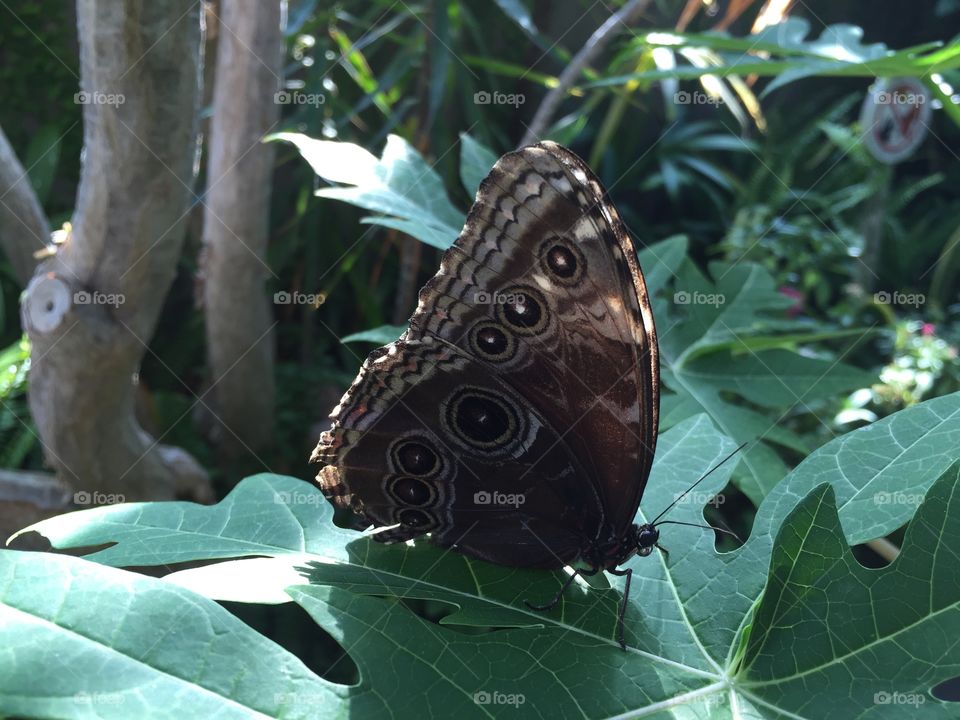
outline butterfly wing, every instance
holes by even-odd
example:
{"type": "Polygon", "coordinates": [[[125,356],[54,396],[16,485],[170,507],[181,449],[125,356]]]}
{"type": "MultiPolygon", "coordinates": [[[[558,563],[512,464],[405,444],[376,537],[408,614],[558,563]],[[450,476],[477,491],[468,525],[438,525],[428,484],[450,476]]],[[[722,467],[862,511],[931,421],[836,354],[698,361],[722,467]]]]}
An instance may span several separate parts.
{"type": "Polygon", "coordinates": [[[595,176],[575,155],[553,143],[544,143],[502,156],[482,184],[459,239],[444,256],[439,273],[423,288],[408,330],[400,341],[374,352],[332,416],[334,423],[315,451],[314,459],[325,464],[318,479],[329,499],[375,525],[394,525],[377,539],[402,540],[429,532],[438,543],[503,564],[552,568],[570,562],[599,537],[620,536],[633,519],[648,475],[656,443],[659,379],[656,335],[649,301],[633,243],[595,176]],[[493,494],[523,499],[522,504],[477,502],[493,494]],[[489,428],[512,428],[501,439],[489,428]]]}
{"type": "Polygon", "coordinates": [[[561,567],[576,559],[585,543],[597,534],[596,519],[600,517],[599,499],[563,440],[524,399],[483,365],[445,343],[401,340],[373,353],[333,414],[336,422],[322,437],[312,459],[325,464],[318,478],[325,495],[338,506],[350,509],[369,524],[394,527],[373,536],[380,541],[401,541],[430,532],[435,542],[493,562],[528,567],[561,567]]]}
{"type": "Polygon", "coordinates": [[[477,358],[540,410],[584,465],[602,500],[606,524],[617,537],[633,521],[652,463],[656,442],[659,408],[659,365],[656,332],[650,303],[633,242],[597,178],[576,155],[554,143],[541,143],[501,157],[481,185],[460,237],[443,259],[439,273],[421,290],[419,305],[410,322],[409,338],[437,337],[477,358]]]}

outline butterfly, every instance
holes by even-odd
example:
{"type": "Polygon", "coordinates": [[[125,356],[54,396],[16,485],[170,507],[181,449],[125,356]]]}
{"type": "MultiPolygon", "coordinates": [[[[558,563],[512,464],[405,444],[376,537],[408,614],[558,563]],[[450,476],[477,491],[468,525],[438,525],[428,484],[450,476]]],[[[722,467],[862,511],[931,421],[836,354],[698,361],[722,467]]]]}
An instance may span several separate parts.
{"type": "Polygon", "coordinates": [[[372,539],[392,544],[428,534],[440,546],[501,565],[553,570],[580,562],[551,603],[529,606],[540,611],[553,606],[576,576],[606,571],[626,577],[618,624],[618,640],[624,648],[623,618],[633,570],[618,567],[635,554],[648,556],[659,543],[657,523],[634,523],[655,454],[659,411],[659,365],[657,336],[651,304],[635,245],[597,177],[575,153],[553,142],[542,142],[502,156],[482,182],[459,238],[443,256],[439,270],[421,291],[407,330],[397,341],[372,352],[331,416],[332,428],[323,434],[311,460],[323,464],[316,481],[335,507],[353,511],[356,528],[379,527],[372,539]]]}

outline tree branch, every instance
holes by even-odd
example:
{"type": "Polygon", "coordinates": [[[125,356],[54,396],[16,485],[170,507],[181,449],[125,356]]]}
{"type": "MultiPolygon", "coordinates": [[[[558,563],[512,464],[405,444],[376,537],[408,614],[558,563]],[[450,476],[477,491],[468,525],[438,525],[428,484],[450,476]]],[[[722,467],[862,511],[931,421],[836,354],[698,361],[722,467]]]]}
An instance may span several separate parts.
{"type": "Polygon", "coordinates": [[[29,400],[49,464],[78,491],[118,493],[131,500],[191,495],[204,500],[210,495],[206,472],[186,451],[161,445],[140,427],[134,415],[134,398],[140,362],[152,335],[181,252],[186,213],[192,201],[199,110],[200,4],[185,0],[149,4],[137,0],[79,0],[78,11],[84,127],[84,159],[70,238],[39,268],[24,293],[20,317],[32,343],[29,400]]]}
{"type": "Polygon", "coordinates": [[[271,440],[274,405],[272,314],[265,292],[265,279],[270,272],[265,260],[269,236],[269,216],[275,145],[260,140],[275,127],[280,115],[279,103],[294,96],[280,92],[282,65],[281,3],[277,0],[255,3],[244,0],[223,0],[221,8],[207,181],[204,221],[203,297],[210,368],[215,381],[216,405],[220,423],[218,442],[224,459],[228,461],[267,444],[271,440]]]}
{"type": "Polygon", "coordinates": [[[49,224],[24,168],[13,151],[5,134],[0,128],[0,245],[10,260],[17,278],[22,285],[26,285],[33,273],[37,263],[32,253],[45,247],[51,241],[49,224]]]}
{"type": "Polygon", "coordinates": [[[557,85],[548,92],[539,106],[518,147],[522,147],[539,141],[549,125],[560,104],[586,67],[599,55],[612,39],[621,25],[629,25],[645,11],[651,0],[630,0],[621,9],[612,15],[595,31],[561,74],[557,85]]]}

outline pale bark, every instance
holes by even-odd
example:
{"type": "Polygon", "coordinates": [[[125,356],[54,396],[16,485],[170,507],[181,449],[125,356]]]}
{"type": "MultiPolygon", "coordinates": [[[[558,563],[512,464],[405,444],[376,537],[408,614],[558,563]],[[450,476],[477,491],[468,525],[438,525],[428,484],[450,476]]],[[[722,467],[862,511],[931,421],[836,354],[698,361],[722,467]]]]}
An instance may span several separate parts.
{"type": "MultiPolygon", "coordinates": [[[[70,510],[75,497],[73,489],[63,481],[50,474],[0,469],[0,549],[14,533],[38,521],[70,510]]],[[[29,534],[10,545],[18,549],[48,549],[50,545],[37,536],[29,534]]]]}
{"type": "Polygon", "coordinates": [[[15,274],[21,285],[25,285],[32,275],[37,262],[33,255],[35,251],[42,250],[50,241],[50,230],[48,222],[24,168],[13,151],[4,133],[0,128],[0,246],[10,261],[15,274]]]}
{"type": "Polygon", "coordinates": [[[48,463],[78,491],[120,493],[128,500],[167,498],[177,495],[210,496],[205,470],[182,449],[161,445],[138,425],[134,415],[135,378],[174,274],[183,241],[185,215],[192,201],[200,95],[200,4],[187,0],[152,3],[139,0],[78,0],[78,14],[82,90],[93,101],[84,106],[84,155],[71,237],[37,270],[24,295],[21,316],[32,343],[29,400],[48,463]],[[83,291],[104,302],[84,303],[83,291]]]}
{"type": "Polygon", "coordinates": [[[281,3],[277,0],[252,3],[245,0],[222,0],[220,7],[217,56],[204,214],[203,293],[209,363],[218,424],[217,441],[226,460],[241,457],[267,445],[272,437],[274,402],[272,313],[264,284],[270,272],[265,260],[268,241],[270,198],[274,157],[273,143],[261,143],[263,136],[275,128],[279,115],[278,101],[282,60],[281,3]]]}

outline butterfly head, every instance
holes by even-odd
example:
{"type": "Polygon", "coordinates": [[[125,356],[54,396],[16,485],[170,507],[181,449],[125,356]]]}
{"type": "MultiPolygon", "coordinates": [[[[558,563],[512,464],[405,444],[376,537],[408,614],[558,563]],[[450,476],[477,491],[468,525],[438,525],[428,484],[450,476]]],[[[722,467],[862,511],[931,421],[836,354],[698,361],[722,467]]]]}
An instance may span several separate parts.
{"type": "Polygon", "coordinates": [[[633,525],[633,542],[636,548],[637,554],[641,556],[648,556],[657,545],[660,535],[659,531],[653,524],[633,525]]]}

